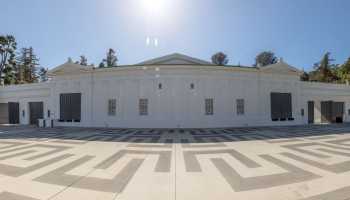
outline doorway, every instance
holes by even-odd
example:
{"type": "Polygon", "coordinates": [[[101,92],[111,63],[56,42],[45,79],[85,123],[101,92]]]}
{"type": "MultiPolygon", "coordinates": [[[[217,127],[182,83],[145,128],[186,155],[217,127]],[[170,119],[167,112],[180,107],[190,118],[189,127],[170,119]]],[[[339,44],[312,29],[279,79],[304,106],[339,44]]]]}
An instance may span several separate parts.
{"type": "Polygon", "coordinates": [[[17,102],[9,102],[8,104],[8,108],[9,124],[18,124],[20,123],[20,119],[18,118],[20,118],[19,107],[19,103],[17,102]]]}
{"type": "Polygon", "coordinates": [[[308,104],[308,122],[309,124],[313,124],[314,122],[314,101],[309,101],[308,104]]]}
{"type": "Polygon", "coordinates": [[[332,107],[332,122],[335,123],[343,123],[344,107],[344,102],[333,102],[332,107]]]}
{"type": "Polygon", "coordinates": [[[324,123],[332,123],[332,101],[322,101],[321,104],[321,122],[324,123]]]}
{"type": "Polygon", "coordinates": [[[344,107],[344,102],[322,101],[324,102],[321,102],[321,119],[322,123],[343,123],[344,107]]]}
{"type": "Polygon", "coordinates": [[[29,108],[30,124],[33,125],[38,125],[38,119],[43,119],[43,102],[29,102],[29,108]]]}
{"type": "Polygon", "coordinates": [[[9,122],[9,112],[8,103],[0,103],[0,124],[8,124],[9,122]]]}

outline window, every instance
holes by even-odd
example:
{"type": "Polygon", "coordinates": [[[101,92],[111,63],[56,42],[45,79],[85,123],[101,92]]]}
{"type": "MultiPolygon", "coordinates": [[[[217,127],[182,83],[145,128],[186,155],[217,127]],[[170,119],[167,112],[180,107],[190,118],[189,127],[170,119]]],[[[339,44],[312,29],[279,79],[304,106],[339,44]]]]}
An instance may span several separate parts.
{"type": "Polygon", "coordinates": [[[283,121],[290,120],[290,121],[294,120],[293,116],[292,115],[292,97],[290,93],[271,93],[271,117],[272,121],[283,121]]]}
{"type": "Polygon", "coordinates": [[[47,110],[47,117],[50,118],[51,116],[51,111],[49,110],[47,110]]]}
{"type": "Polygon", "coordinates": [[[60,121],[73,122],[80,122],[81,120],[81,93],[68,93],[66,94],[60,94],[60,121]]]}
{"type": "Polygon", "coordinates": [[[304,109],[301,109],[301,116],[304,116],[305,114],[305,113],[304,109]]]}
{"type": "Polygon", "coordinates": [[[158,89],[161,90],[162,88],[162,84],[160,82],[158,85],[158,89]]]}
{"type": "Polygon", "coordinates": [[[140,99],[139,102],[139,114],[142,116],[148,115],[148,99],[140,99]]]}
{"type": "Polygon", "coordinates": [[[350,115],[350,108],[348,111],[348,115],[350,115]]]}
{"type": "Polygon", "coordinates": [[[236,102],[237,115],[244,115],[245,111],[244,106],[244,99],[237,99],[236,102]]]}
{"type": "Polygon", "coordinates": [[[190,89],[193,90],[195,86],[194,87],[194,83],[191,83],[190,85],[190,89]]]}
{"type": "Polygon", "coordinates": [[[213,109],[213,104],[214,100],[212,99],[205,99],[205,114],[208,115],[212,115],[214,114],[213,109]]]}
{"type": "Polygon", "coordinates": [[[116,99],[109,99],[108,102],[108,115],[111,116],[115,116],[116,114],[116,99]]]}

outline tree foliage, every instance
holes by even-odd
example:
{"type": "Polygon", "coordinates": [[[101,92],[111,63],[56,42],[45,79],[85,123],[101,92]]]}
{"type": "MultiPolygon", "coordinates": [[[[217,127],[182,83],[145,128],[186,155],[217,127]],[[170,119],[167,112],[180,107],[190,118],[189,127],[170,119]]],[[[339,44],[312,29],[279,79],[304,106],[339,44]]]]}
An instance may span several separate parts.
{"type": "Polygon", "coordinates": [[[104,62],[101,62],[98,67],[100,68],[104,68],[105,66],[104,62]]]}
{"type": "Polygon", "coordinates": [[[89,65],[88,64],[87,58],[83,55],[81,55],[80,58],[79,64],[85,66],[89,65]]]}
{"type": "Polygon", "coordinates": [[[41,67],[38,72],[38,77],[40,82],[44,82],[48,81],[48,74],[47,76],[48,69],[47,69],[43,67],[41,67]]]}
{"type": "Polygon", "coordinates": [[[337,66],[332,62],[335,60],[330,57],[331,53],[329,52],[327,52],[322,58],[320,62],[314,64],[314,71],[310,72],[310,79],[311,81],[328,82],[335,82],[340,79],[339,78],[335,72],[337,66]]]}
{"type": "Polygon", "coordinates": [[[214,54],[211,59],[213,64],[217,65],[221,65],[222,66],[227,65],[228,61],[229,61],[227,55],[222,52],[217,52],[219,53],[214,54]]]}
{"type": "Polygon", "coordinates": [[[13,67],[6,67],[3,72],[3,81],[4,85],[9,85],[16,84],[16,75],[15,71],[13,67]]]}
{"type": "Polygon", "coordinates": [[[309,81],[310,79],[309,74],[307,72],[303,71],[302,75],[300,76],[300,80],[303,81],[309,81]]]}
{"type": "Polygon", "coordinates": [[[12,84],[23,84],[28,83],[43,82],[48,80],[47,71],[49,70],[39,66],[39,60],[34,51],[32,47],[27,48],[23,48],[17,53],[17,44],[14,36],[8,35],[0,35],[0,80],[1,84],[9,85],[12,84]]]}
{"type": "Polygon", "coordinates": [[[100,64],[99,67],[116,67],[117,65],[118,59],[116,55],[116,52],[111,48],[107,51],[106,58],[101,62],[104,64],[100,64]]]}
{"type": "Polygon", "coordinates": [[[255,61],[255,62],[254,66],[259,67],[261,67],[277,63],[278,61],[278,59],[273,52],[269,51],[264,51],[260,53],[256,56],[255,61]]]}
{"type": "Polygon", "coordinates": [[[35,54],[34,55],[34,51],[32,47],[28,48],[22,48],[20,54],[20,55],[17,60],[18,63],[16,71],[17,81],[19,84],[26,83],[33,83],[38,82],[38,77],[37,73],[38,73],[39,60],[35,54]]]}
{"type": "Polygon", "coordinates": [[[338,73],[342,82],[350,83],[350,57],[349,57],[346,62],[342,65],[340,67],[338,70],[338,73]]]}
{"type": "Polygon", "coordinates": [[[0,35],[0,84],[2,84],[5,82],[4,77],[5,79],[6,77],[6,83],[11,83],[12,81],[13,80],[8,80],[12,77],[13,69],[16,64],[15,56],[16,56],[15,52],[17,47],[17,44],[14,36],[10,35],[5,35],[7,36],[0,35]],[[3,73],[5,73],[5,77],[3,75],[3,73]]]}
{"type": "Polygon", "coordinates": [[[350,83],[350,58],[347,59],[344,64],[335,64],[332,62],[336,61],[329,56],[331,55],[328,51],[322,58],[320,62],[314,64],[313,70],[308,73],[307,74],[306,72],[302,75],[301,80],[306,81],[321,82],[336,83],[350,83]],[[307,75],[308,79],[304,79],[307,75]]]}

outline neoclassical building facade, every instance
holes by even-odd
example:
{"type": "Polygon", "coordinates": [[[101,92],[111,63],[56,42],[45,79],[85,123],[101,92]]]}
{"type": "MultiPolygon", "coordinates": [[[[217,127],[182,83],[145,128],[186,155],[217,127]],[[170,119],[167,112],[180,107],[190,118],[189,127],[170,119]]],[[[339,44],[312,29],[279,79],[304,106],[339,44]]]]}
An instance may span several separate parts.
{"type": "Polygon", "coordinates": [[[8,86],[0,88],[0,124],[37,124],[39,119],[48,119],[53,120],[55,126],[99,127],[138,128],[203,128],[290,125],[298,125],[316,123],[337,123],[350,122],[350,86],[346,85],[304,82],[300,81],[300,70],[281,61],[275,64],[263,67],[221,66],[217,66],[205,61],[180,54],[172,54],[133,65],[121,66],[110,68],[96,68],[89,66],[83,66],[69,62],[52,69],[49,73],[50,81],[44,83],[8,86]]]}

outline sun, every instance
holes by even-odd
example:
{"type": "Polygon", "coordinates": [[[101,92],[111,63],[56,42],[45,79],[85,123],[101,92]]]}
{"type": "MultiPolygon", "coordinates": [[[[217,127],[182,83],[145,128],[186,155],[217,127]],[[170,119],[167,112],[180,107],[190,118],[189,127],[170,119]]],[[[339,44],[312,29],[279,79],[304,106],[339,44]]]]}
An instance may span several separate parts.
{"type": "Polygon", "coordinates": [[[141,5],[143,9],[148,15],[159,16],[163,15],[166,11],[167,9],[167,5],[169,0],[141,0],[141,5]]]}
{"type": "Polygon", "coordinates": [[[135,12],[133,12],[139,21],[142,27],[142,31],[140,33],[144,33],[144,39],[146,46],[151,47],[158,47],[162,45],[164,40],[163,36],[171,31],[177,31],[176,28],[179,22],[179,20],[182,16],[179,11],[182,11],[182,0],[129,0],[132,1],[134,6],[135,12]]]}

